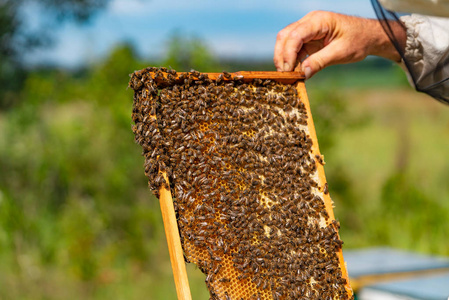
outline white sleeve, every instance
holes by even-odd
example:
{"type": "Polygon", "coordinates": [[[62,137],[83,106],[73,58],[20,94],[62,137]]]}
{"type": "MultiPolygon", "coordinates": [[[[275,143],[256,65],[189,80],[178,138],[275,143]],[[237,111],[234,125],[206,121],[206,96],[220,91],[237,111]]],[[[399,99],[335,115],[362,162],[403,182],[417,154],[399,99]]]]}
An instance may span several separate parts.
{"type": "Polygon", "coordinates": [[[430,94],[434,93],[440,94],[444,98],[449,99],[449,80],[444,84],[438,84],[449,77],[449,18],[432,17],[414,14],[399,18],[407,29],[407,39],[404,54],[404,59],[407,65],[408,70],[413,78],[417,89],[426,92],[430,94]],[[432,89],[432,93],[430,93],[425,89],[432,89]]]}

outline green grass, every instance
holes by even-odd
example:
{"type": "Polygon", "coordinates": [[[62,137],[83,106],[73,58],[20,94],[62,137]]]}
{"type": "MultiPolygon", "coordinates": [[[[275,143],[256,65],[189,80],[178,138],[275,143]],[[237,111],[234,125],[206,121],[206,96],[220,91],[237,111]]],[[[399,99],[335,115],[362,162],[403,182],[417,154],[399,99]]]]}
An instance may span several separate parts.
{"type": "MultiPolygon", "coordinates": [[[[449,233],[446,221],[449,211],[449,189],[446,183],[449,166],[447,151],[449,144],[449,108],[423,95],[407,90],[395,90],[370,90],[362,92],[352,91],[347,94],[346,99],[353,107],[353,113],[362,114],[369,112],[372,118],[368,125],[352,129],[342,130],[334,149],[326,157],[328,164],[344,165],[348,179],[352,184],[356,199],[348,206],[345,199],[334,197],[336,201],[336,217],[342,216],[342,235],[346,247],[351,248],[378,245],[385,245],[415,251],[449,256],[449,244],[445,238],[449,233]]],[[[332,192],[332,178],[329,179],[332,192]]]]}

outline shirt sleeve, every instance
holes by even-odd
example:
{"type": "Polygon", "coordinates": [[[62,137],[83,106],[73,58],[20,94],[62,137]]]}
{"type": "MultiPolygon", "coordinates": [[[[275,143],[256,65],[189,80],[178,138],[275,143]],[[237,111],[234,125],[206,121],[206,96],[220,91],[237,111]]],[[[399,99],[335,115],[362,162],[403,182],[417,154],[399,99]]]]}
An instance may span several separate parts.
{"type": "Polygon", "coordinates": [[[412,14],[413,15],[402,16],[400,19],[404,24],[406,28],[407,38],[404,56],[404,62],[408,70],[409,74],[413,79],[416,89],[429,94],[434,97],[444,102],[449,103],[449,18],[434,17],[412,14]]]}

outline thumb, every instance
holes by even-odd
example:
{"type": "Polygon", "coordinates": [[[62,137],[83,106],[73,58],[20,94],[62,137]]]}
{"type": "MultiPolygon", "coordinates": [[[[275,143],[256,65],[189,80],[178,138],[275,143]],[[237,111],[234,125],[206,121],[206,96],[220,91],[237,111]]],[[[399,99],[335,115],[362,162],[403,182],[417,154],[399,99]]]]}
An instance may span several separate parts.
{"type": "Polygon", "coordinates": [[[326,67],[345,61],[345,51],[343,51],[338,42],[330,44],[318,51],[312,54],[305,59],[302,64],[301,69],[305,73],[306,79],[308,79],[326,67]]]}

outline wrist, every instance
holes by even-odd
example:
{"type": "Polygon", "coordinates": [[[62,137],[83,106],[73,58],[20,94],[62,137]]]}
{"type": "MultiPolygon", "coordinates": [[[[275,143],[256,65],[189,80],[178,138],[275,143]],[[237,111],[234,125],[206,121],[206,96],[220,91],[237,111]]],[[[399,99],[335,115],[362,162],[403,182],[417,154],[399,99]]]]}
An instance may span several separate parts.
{"type": "MultiPolygon", "coordinates": [[[[386,58],[396,62],[401,62],[401,57],[399,53],[391,41],[381,24],[378,20],[369,20],[371,23],[370,30],[373,34],[373,38],[371,42],[370,40],[371,47],[369,47],[368,55],[374,55],[386,58]]],[[[394,21],[390,21],[389,25],[393,32],[401,49],[405,48],[406,35],[405,30],[402,25],[394,21]]]]}

